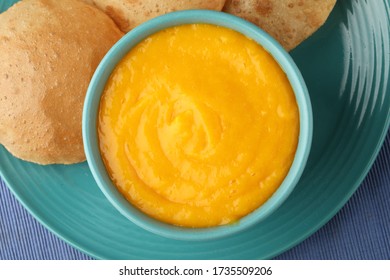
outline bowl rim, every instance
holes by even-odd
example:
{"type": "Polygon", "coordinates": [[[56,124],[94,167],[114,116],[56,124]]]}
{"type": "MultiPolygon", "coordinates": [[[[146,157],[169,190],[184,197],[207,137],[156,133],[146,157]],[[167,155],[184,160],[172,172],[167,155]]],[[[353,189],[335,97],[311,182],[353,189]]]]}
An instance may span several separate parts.
{"type": "Polygon", "coordinates": [[[305,167],[310,152],[313,130],[313,122],[312,109],[309,94],[304,80],[298,68],[292,58],[278,42],[263,30],[251,23],[238,17],[222,12],[206,10],[185,10],[166,14],[150,20],[133,29],[121,38],[107,53],[98,66],[90,82],[85,98],[82,117],[82,132],[84,147],[88,165],[95,180],[100,189],[113,206],[123,215],[135,224],[148,231],[164,237],[180,240],[202,241],[225,237],[244,230],[259,223],[270,215],[286,200],[297,184],[305,167]],[[136,45],[147,37],[163,29],[179,25],[201,23],[222,26],[239,32],[255,41],[266,49],[274,58],[286,74],[293,89],[299,110],[300,120],[300,130],[297,148],[292,165],[282,183],[269,199],[261,206],[232,224],[203,228],[190,228],[176,226],[159,221],[147,215],[129,203],[114,185],[108,175],[99,150],[97,130],[97,117],[101,96],[107,81],[113,70],[122,58],[136,45]]]}

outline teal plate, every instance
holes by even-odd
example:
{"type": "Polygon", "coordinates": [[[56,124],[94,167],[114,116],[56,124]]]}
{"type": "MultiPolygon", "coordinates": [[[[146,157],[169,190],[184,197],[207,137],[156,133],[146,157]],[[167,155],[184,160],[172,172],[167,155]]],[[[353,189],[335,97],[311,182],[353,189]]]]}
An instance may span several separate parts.
{"type": "MultiPolygon", "coordinates": [[[[104,259],[266,259],[277,255],[302,241],[331,219],[357,189],[370,168],[379,151],[389,127],[390,89],[388,82],[390,77],[389,0],[366,1],[362,0],[344,0],[338,2],[325,25],[315,34],[291,53],[306,80],[313,106],[314,130],[312,150],[304,173],[299,183],[287,201],[271,216],[251,229],[230,237],[206,242],[176,241],[157,236],[134,225],[113,208],[95,183],[86,163],[69,166],[57,165],[41,166],[16,159],[0,146],[0,169],[2,177],[20,202],[44,225],[67,242],[93,257],[104,259]]],[[[0,10],[3,11],[15,1],[0,0],[0,10]]]]}

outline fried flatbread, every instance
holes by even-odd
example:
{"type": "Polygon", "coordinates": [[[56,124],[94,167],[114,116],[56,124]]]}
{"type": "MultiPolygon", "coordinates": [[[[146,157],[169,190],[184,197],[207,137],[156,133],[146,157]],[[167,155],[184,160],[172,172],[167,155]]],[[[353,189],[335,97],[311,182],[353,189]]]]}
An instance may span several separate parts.
{"type": "Polygon", "coordinates": [[[205,9],[221,11],[226,0],[179,0],[181,1],[173,0],[158,1],[156,0],[82,0],[97,7],[98,7],[112,18],[123,32],[127,32],[142,23],[154,17],[174,11],[194,9],[205,9]]]}
{"type": "Polygon", "coordinates": [[[227,0],[223,9],[226,12],[243,18],[257,25],[276,39],[286,50],[290,50],[294,48],[322,26],[328,17],[337,0],[227,0]]]}
{"type": "Polygon", "coordinates": [[[87,87],[97,65],[108,50],[123,34],[108,16],[96,8],[76,0],[25,0],[16,4],[0,15],[0,141],[14,156],[29,161],[42,164],[60,163],[69,164],[85,160],[83,147],[81,127],[82,110],[87,87]]]}

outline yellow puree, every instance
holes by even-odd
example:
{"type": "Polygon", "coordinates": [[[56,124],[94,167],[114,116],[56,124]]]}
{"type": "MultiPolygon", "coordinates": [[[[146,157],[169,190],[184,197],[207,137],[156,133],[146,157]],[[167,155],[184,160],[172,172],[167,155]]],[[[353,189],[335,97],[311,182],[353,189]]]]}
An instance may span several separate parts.
{"type": "Polygon", "coordinates": [[[166,29],[147,38],[130,51],[117,66],[108,81],[101,101],[98,125],[100,148],[106,167],[114,183],[128,201],[149,215],[163,222],[188,227],[206,227],[231,223],[256,209],[268,199],[280,185],[290,168],[296,150],[299,131],[299,115],[293,91],[285,74],[272,57],[257,43],[232,30],[207,24],[194,24],[166,29]]]}

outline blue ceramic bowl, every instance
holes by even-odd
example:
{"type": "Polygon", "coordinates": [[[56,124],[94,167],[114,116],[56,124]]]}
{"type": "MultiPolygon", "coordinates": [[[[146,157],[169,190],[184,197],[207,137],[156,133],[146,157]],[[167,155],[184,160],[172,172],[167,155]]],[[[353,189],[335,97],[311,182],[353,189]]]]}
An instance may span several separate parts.
{"type": "Polygon", "coordinates": [[[90,169],[99,187],[114,207],[132,222],[149,231],[165,237],[182,240],[208,240],[227,236],[244,230],[260,222],[267,217],[283,203],[295,187],[305,167],[311,145],[312,135],[312,116],[311,105],[307,89],[299,70],[290,56],[273,38],[253,24],[234,16],[220,12],[197,10],[190,10],[171,13],[151,20],[141,25],[125,35],[122,39],[115,44],[103,59],[97,69],[89,86],[85,101],[82,121],[85,152],[90,169]],[[295,93],[300,115],[300,132],[297,150],[293,163],[288,174],[280,186],[268,201],[256,210],[232,224],[207,228],[187,228],[170,225],[153,219],[136,208],[126,200],[113,184],[106,170],[99,151],[97,129],[97,118],[100,99],[106,83],[112,71],[124,56],[138,43],[150,35],[166,28],[179,25],[194,23],[204,23],[218,25],[235,30],[251,38],[264,47],[276,60],[287,75],[295,93]]]}

